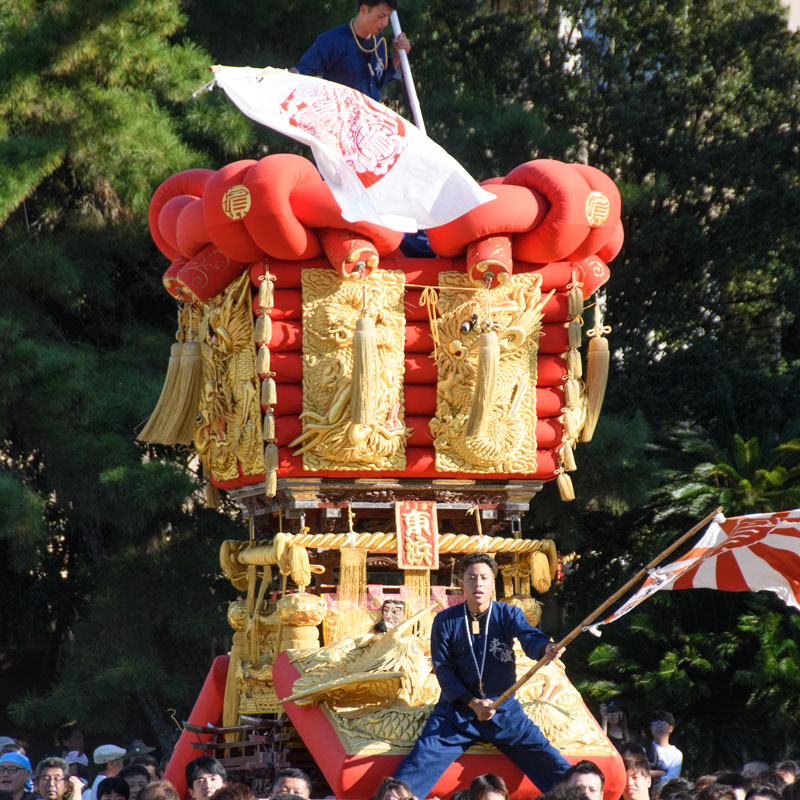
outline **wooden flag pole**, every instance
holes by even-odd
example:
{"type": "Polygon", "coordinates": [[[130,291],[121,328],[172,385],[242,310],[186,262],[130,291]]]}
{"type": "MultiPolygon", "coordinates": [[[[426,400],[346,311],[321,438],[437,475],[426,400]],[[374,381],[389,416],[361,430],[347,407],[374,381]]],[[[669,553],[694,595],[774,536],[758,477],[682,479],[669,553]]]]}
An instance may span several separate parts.
{"type": "MultiPolygon", "coordinates": [[[[657,556],[616,592],[605,601],[559,642],[554,646],[558,651],[570,643],[590,624],[621,598],[626,592],[647,575],[648,571],[654,567],[710,522],[721,512],[722,508],[718,507],[657,556]]],[[[521,678],[501,695],[489,707],[495,709],[508,699],[522,686],[543,666],[551,660],[549,657],[543,657],[521,678]]]]}
{"type": "MultiPolygon", "coordinates": [[[[399,54],[402,71],[415,124],[423,133],[427,133],[424,123],[408,59],[407,54],[404,50],[398,50],[399,54]]],[[[395,39],[399,37],[402,31],[397,12],[393,11],[391,15],[391,22],[395,39]]]]}

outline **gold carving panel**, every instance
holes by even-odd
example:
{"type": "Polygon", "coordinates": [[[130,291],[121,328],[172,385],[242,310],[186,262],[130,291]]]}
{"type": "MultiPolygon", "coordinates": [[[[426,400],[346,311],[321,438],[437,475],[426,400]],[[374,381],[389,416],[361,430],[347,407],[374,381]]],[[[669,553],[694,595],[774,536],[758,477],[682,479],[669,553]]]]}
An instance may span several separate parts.
{"type": "Polygon", "coordinates": [[[440,273],[440,286],[437,361],[438,373],[436,417],[430,423],[436,454],[436,468],[440,471],[531,473],[536,472],[536,394],[538,345],[542,320],[541,277],[536,273],[513,275],[508,281],[492,289],[476,289],[467,275],[457,272],[440,273]],[[488,371],[480,364],[487,339],[495,342],[491,377],[481,391],[480,371],[488,371]],[[482,411],[483,421],[478,431],[470,430],[470,417],[482,411]]]}
{"type": "Polygon", "coordinates": [[[255,366],[255,352],[253,346],[253,320],[249,276],[247,271],[221,294],[202,306],[202,381],[198,417],[194,435],[194,445],[204,464],[218,481],[239,479],[239,462],[245,475],[260,475],[264,470],[262,452],[261,419],[259,396],[259,381],[255,366]]]}
{"type": "Polygon", "coordinates": [[[404,274],[400,271],[377,270],[366,278],[346,280],[330,269],[305,269],[302,274],[303,310],[303,391],[302,434],[291,445],[300,447],[294,454],[302,454],[304,468],[308,470],[404,470],[406,465],[405,446],[410,431],[405,427],[403,392],[405,325],[404,305],[404,274]],[[362,314],[374,320],[377,369],[373,424],[360,424],[353,421],[351,411],[356,323],[362,314]]]}

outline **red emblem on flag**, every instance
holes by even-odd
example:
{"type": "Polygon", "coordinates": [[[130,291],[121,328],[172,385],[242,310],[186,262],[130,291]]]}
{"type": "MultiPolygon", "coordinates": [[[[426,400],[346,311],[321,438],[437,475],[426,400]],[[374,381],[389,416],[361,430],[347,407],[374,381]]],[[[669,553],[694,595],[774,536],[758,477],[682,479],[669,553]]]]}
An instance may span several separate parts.
{"type": "Polygon", "coordinates": [[[281,104],[281,109],[287,114],[291,125],[317,138],[325,145],[337,151],[367,189],[389,173],[407,146],[403,120],[363,94],[349,88],[326,82],[322,87],[294,89],[281,104]]]}

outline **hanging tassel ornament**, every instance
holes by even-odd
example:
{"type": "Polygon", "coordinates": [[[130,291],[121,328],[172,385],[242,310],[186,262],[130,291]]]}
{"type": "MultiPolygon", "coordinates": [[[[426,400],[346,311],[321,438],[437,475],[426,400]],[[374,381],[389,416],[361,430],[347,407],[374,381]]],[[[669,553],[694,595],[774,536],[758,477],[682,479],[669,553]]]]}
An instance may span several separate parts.
{"type": "Polygon", "coordinates": [[[583,294],[581,290],[578,286],[574,285],[568,292],[568,316],[572,318],[576,318],[582,315],[583,311],[583,294]]]}
{"type": "Polygon", "coordinates": [[[603,325],[602,311],[599,299],[596,308],[596,322],[595,327],[588,331],[589,345],[586,367],[586,382],[587,408],[585,420],[580,437],[581,441],[587,442],[591,440],[595,430],[602,406],[607,384],[610,361],[609,343],[605,336],[611,331],[610,327],[603,325]]]}
{"type": "Polygon", "coordinates": [[[220,497],[219,490],[210,481],[204,485],[204,494],[207,507],[214,509],[218,509],[220,505],[220,497]]]}
{"type": "Polygon", "coordinates": [[[150,443],[172,444],[170,431],[171,427],[170,419],[174,411],[175,399],[182,345],[179,341],[171,345],[167,372],[158,401],[150,416],[137,437],[139,441],[150,443]]]}
{"type": "Polygon", "coordinates": [[[256,370],[258,374],[266,376],[270,373],[271,361],[271,353],[268,347],[262,344],[257,351],[256,364],[256,370]]]}
{"type": "Polygon", "coordinates": [[[577,348],[571,348],[567,350],[567,370],[570,377],[581,378],[583,374],[582,363],[580,352],[577,348]]]}
{"type": "Polygon", "coordinates": [[[191,444],[202,385],[202,358],[201,343],[192,340],[194,334],[191,326],[192,312],[190,307],[179,311],[178,343],[172,346],[167,375],[157,404],[148,421],[138,437],[142,442],[165,444],[191,444]]]}
{"type": "Polygon", "coordinates": [[[549,559],[546,553],[539,551],[535,551],[530,554],[529,560],[530,572],[530,581],[535,591],[540,594],[546,593],[551,588],[551,576],[549,559]]]}
{"type": "Polygon", "coordinates": [[[575,498],[574,488],[570,477],[565,471],[559,471],[556,481],[561,500],[565,502],[573,501],[575,498]]]}
{"type": "Polygon", "coordinates": [[[258,298],[258,304],[261,309],[268,309],[274,307],[274,294],[273,285],[274,277],[267,269],[264,275],[260,277],[259,281],[258,298]]]}
{"type": "Polygon", "coordinates": [[[276,384],[274,378],[270,376],[261,381],[261,403],[262,407],[273,406],[277,401],[277,395],[276,384]]]}
{"type": "Polygon", "coordinates": [[[480,335],[475,391],[465,429],[466,436],[471,437],[485,432],[493,402],[500,351],[498,336],[495,330],[490,330],[480,335]]]}
{"type": "Polygon", "coordinates": [[[276,438],[275,417],[273,413],[270,411],[263,415],[262,422],[262,439],[266,442],[273,442],[276,438]]]}
{"type": "Polygon", "coordinates": [[[367,315],[368,309],[366,294],[365,286],[361,316],[357,319],[353,342],[353,371],[351,389],[351,420],[353,424],[368,427],[375,425],[378,381],[378,358],[376,332],[374,320],[367,315]]]}
{"type": "Polygon", "coordinates": [[[202,343],[195,341],[189,341],[184,343],[179,366],[178,383],[177,388],[179,402],[175,419],[174,443],[188,445],[192,443],[198,410],[203,379],[202,343]]]}
{"type": "Polygon", "coordinates": [[[576,407],[580,406],[582,399],[582,388],[579,380],[568,376],[564,386],[565,394],[565,402],[567,407],[576,407]]]}
{"type": "Polygon", "coordinates": [[[577,467],[572,446],[568,443],[565,443],[562,447],[561,451],[562,465],[566,471],[575,471],[577,467]]]}
{"type": "Polygon", "coordinates": [[[581,346],[582,326],[582,322],[579,317],[568,323],[568,346],[571,348],[578,348],[581,346]]]}
{"type": "Polygon", "coordinates": [[[255,324],[254,333],[254,339],[256,344],[260,346],[265,346],[269,344],[272,336],[272,318],[262,309],[259,313],[255,324]]]}

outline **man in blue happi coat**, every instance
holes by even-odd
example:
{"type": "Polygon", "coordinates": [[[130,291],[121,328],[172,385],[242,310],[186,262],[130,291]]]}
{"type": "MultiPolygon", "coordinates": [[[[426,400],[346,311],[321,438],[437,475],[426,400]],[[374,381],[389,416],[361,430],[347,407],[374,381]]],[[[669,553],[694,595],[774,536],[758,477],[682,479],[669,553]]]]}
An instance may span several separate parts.
{"type": "Polygon", "coordinates": [[[349,22],[320,35],[292,70],[301,74],[315,76],[351,87],[380,102],[382,88],[388,81],[400,77],[400,66],[399,50],[410,51],[410,45],[404,33],[394,40],[394,53],[391,60],[388,56],[388,46],[381,33],[389,22],[392,11],[396,9],[396,0],[363,0],[355,17],[349,22]]]}
{"type": "Polygon", "coordinates": [[[514,763],[543,793],[559,782],[570,765],[525,713],[516,697],[509,698],[495,710],[490,704],[516,681],[513,639],[517,638],[528,657],[556,659],[561,653],[543,632],[531,626],[520,609],[511,605],[491,601],[498,564],[486,554],[469,554],[462,562],[462,584],[465,602],[442,611],[435,617],[431,635],[431,656],[442,693],[415,746],[399,766],[395,776],[410,785],[416,797],[425,798],[451,763],[477,740],[491,742],[514,763]]]}

